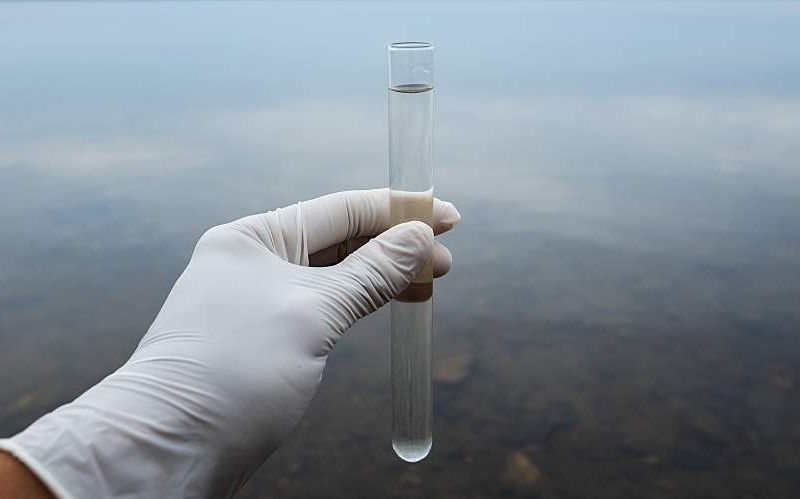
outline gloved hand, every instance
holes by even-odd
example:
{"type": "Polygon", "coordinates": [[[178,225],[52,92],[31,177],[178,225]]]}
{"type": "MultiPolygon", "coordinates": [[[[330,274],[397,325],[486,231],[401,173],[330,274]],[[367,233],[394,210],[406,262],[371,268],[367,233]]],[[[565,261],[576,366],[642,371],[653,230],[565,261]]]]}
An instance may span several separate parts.
{"type": "Polygon", "coordinates": [[[452,204],[434,201],[434,230],[421,222],[410,222],[388,229],[388,190],[342,192],[260,215],[251,216],[210,229],[201,238],[184,273],[179,277],[156,319],[126,364],[70,403],[46,415],[15,437],[0,441],[0,446],[26,464],[61,498],[92,498],[229,497],[235,493],[296,425],[319,385],[329,350],[356,320],[374,311],[402,291],[433,255],[435,276],[445,273],[450,267],[450,252],[433,241],[433,235],[453,228],[460,216],[452,204]],[[347,251],[378,235],[348,256],[347,251]],[[331,266],[309,268],[308,263],[331,266]]]}

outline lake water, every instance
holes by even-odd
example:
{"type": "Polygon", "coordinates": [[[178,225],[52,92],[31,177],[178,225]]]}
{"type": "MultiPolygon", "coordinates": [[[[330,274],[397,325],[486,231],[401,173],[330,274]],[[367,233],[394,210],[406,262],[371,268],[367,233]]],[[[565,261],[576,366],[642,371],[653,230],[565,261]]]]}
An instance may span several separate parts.
{"type": "Polygon", "coordinates": [[[434,450],[417,466],[398,461],[390,447],[389,327],[387,309],[358,324],[334,350],[316,399],[297,431],[244,489],[241,497],[494,497],[506,495],[554,497],[796,497],[800,488],[800,27],[800,5],[775,3],[365,4],[309,3],[0,4],[0,396],[0,435],[11,435],[57,405],[70,400],[126,360],[152,320],[202,232],[212,225],[338,190],[386,185],[386,44],[420,38],[437,45],[437,195],[457,203],[463,218],[457,230],[442,237],[456,259],[451,274],[436,283],[434,450]]]}

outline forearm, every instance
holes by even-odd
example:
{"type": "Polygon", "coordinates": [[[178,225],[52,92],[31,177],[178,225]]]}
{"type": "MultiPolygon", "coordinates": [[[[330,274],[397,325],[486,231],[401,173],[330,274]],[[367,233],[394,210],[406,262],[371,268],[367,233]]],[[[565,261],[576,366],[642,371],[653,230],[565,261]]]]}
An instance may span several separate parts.
{"type": "Polygon", "coordinates": [[[0,451],[0,497],[10,499],[55,499],[54,497],[46,487],[30,469],[21,462],[6,452],[0,451]]]}

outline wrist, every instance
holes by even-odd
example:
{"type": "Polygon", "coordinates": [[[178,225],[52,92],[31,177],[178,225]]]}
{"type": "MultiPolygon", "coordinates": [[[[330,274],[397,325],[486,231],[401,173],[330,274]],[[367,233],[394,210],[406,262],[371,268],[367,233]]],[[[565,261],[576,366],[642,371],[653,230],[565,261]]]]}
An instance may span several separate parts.
{"type": "Polygon", "coordinates": [[[55,497],[41,479],[31,469],[29,465],[24,464],[23,457],[17,455],[25,452],[18,449],[16,453],[12,451],[14,445],[7,440],[0,440],[0,497],[11,499],[19,498],[32,499],[51,499],[55,497]]]}

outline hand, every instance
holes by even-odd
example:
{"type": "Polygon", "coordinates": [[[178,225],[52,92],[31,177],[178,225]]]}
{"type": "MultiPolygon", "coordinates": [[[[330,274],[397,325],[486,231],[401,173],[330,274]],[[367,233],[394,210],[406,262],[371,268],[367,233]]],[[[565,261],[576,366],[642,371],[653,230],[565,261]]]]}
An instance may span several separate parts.
{"type": "Polygon", "coordinates": [[[435,200],[433,230],[421,222],[410,222],[388,229],[388,190],[342,192],[212,228],[202,236],[185,271],[176,282],[161,311],[127,363],[75,400],[40,419],[22,433],[0,444],[33,470],[60,497],[220,497],[233,495],[291,431],[305,411],[321,379],[328,353],[345,331],[360,318],[378,309],[406,287],[432,257],[436,276],[450,270],[450,251],[433,241],[433,235],[451,229],[460,218],[452,204],[435,200]]]}

